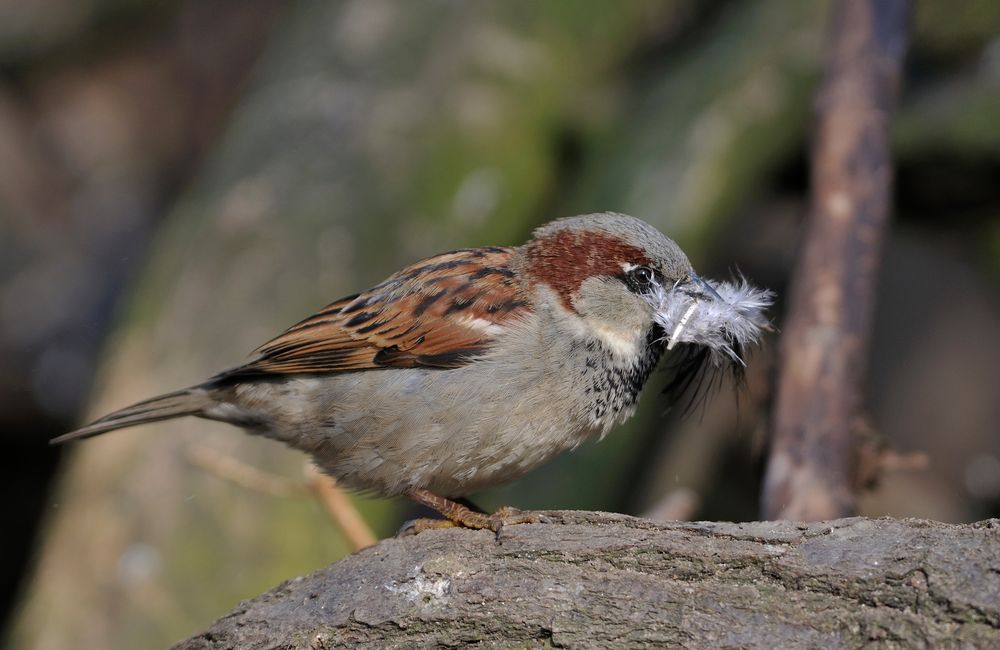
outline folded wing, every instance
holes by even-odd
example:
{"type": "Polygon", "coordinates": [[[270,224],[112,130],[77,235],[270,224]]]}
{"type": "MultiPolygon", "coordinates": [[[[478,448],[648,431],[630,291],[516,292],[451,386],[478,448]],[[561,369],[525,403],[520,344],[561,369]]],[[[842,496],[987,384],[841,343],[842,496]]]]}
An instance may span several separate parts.
{"type": "Polygon", "coordinates": [[[316,314],[298,323],[258,349],[256,358],[248,364],[224,373],[219,378],[301,373],[331,373],[391,367],[415,367],[454,368],[465,364],[484,352],[504,329],[528,312],[528,303],[510,265],[513,253],[509,248],[480,248],[455,251],[423,260],[400,271],[366,292],[334,302],[316,314]]]}

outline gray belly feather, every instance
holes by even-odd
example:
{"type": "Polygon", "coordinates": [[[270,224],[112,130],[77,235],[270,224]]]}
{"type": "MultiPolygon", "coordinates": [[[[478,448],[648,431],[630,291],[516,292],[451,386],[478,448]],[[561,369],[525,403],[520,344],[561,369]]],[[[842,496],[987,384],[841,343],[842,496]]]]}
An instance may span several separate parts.
{"type": "Polygon", "coordinates": [[[530,350],[498,346],[490,356],[456,369],[387,369],[322,376],[312,376],[238,385],[235,396],[243,411],[253,411],[256,431],[310,453],[323,470],[349,487],[392,495],[414,486],[445,496],[459,496],[514,479],[593,435],[601,435],[633,413],[639,391],[658,360],[663,347],[649,344],[637,360],[626,364],[594,341],[553,341],[530,350]]]}

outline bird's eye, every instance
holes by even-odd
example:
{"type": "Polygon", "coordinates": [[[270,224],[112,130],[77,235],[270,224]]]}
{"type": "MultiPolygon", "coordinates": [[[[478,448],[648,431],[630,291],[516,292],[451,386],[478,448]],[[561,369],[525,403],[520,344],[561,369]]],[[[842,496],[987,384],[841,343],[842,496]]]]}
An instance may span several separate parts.
{"type": "Polygon", "coordinates": [[[653,271],[649,267],[641,266],[633,270],[633,274],[637,281],[644,283],[648,283],[652,281],[653,277],[653,271]]]}
{"type": "Polygon", "coordinates": [[[650,268],[646,266],[638,266],[627,271],[628,284],[635,290],[644,290],[654,283],[655,277],[655,272],[650,268]]]}

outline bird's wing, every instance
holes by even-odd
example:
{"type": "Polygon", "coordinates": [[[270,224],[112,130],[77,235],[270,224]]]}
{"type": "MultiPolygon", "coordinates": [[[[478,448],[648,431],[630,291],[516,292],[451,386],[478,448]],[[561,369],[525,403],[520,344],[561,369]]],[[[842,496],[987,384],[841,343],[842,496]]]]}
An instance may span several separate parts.
{"type": "Polygon", "coordinates": [[[222,374],[225,378],[294,373],[331,373],[391,367],[418,367],[453,368],[466,364],[484,351],[504,328],[528,312],[529,307],[510,267],[512,248],[480,248],[454,251],[420,261],[400,271],[366,292],[341,299],[295,325],[259,348],[254,361],[222,374]]]}

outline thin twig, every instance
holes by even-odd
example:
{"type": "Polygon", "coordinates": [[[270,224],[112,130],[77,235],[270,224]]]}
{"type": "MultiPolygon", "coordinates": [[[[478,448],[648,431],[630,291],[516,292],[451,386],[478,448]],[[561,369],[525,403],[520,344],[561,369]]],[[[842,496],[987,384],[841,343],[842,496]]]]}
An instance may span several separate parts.
{"type": "Polygon", "coordinates": [[[335,483],[333,479],[321,473],[309,462],[306,467],[306,482],[297,482],[263,471],[207,446],[193,445],[186,449],[186,456],[192,464],[212,474],[246,489],[277,497],[313,496],[320,501],[335,524],[339,527],[354,549],[358,550],[374,544],[377,539],[349,498],[335,483]]]}
{"type": "Polygon", "coordinates": [[[306,467],[306,473],[310,486],[329,514],[356,550],[371,546],[379,540],[364,520],[346,493],[338,487],[332,478],[322,473],[310,463],[306,467]]]}
{"type": "Polygon", "coordinates": [[[201,445],[192,445],[186,448],[185,453],[189,461],[196,466],[246,489],[274,496],[283,497],[304,496],[310,494],[310,486],[280,476],[265,472],[209,447],[201,445]]]}

